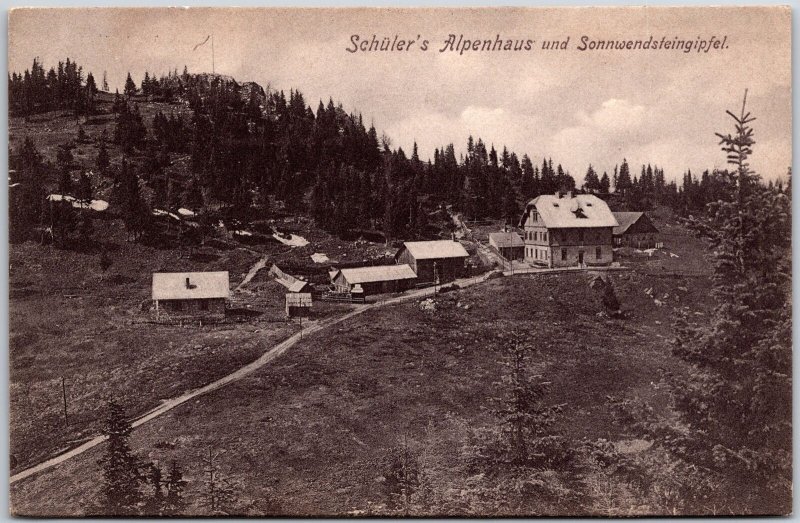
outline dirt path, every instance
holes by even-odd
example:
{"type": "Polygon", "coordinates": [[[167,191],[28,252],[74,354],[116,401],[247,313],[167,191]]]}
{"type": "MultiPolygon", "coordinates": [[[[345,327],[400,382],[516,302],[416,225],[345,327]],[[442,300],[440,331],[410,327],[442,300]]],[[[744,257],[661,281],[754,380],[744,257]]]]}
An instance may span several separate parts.
{"type": "MultiPolygon", "coordinates": [[[[257,359],[241,368],[205,386],[165,401],[158,407],[132,421],[132,427],[135,428],[162,415],[194,398],[211,392],[243,378],[272,361],[305,337],[373,309],[403,302],[434,294],[435,288],[430,287],[412,291],[400,296],[358,307],[344,315],[317,323],[308,322],[307,326],[266,352],[257,359]]],[[[101,435],[93,438],[79,446],[11,476],[10,485],[62,463],[103,443],[107,438],[101,435]]],[[[472,278],[455,281],[462,288],[486,281],[491,273],[472,278]]]]}
{"type": "Polygon", "coordinates": [[[260,260],[253,265],[243,280],[234,290],[234,293],[238,291],[245,285],[251,281],[259,271],[265,267],[268,261],[268,256],[263,256],[260,260]]]}

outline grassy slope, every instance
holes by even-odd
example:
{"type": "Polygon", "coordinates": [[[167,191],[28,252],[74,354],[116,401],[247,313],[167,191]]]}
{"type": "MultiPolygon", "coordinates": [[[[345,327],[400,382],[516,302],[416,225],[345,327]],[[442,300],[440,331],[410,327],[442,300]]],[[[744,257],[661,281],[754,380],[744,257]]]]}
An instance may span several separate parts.
{"type": "MultiPolygon", "coordinates": [[[[202,258],[189,259],[180,251],[160,250],[120,241],[118,250],[110,254],[115,263],[104,273],[100,268],[99,255],[59,250],[29,242],[11,247],[10,368],[11,390],[11,451],[20,467],[33,464],[50,454],[98,431],[104,397],[112,395],[121,400],[133,415],[149,410],[161,400],[208,382],[252,360],[294,328],[282,318],[282,295],[275,294],[268,299],[242,296],[242,303],[250,302],[263,313],[245,327],[223,326],[190,329],[141,323],[151,318],[141,307],[148,307],[151,272],[161,270],[230,270],[232,283],[236,285],[259,256],[246,250],[215,251],[207,248],[202,258]],[[61,378],[66,380],[70,425],[64,426],[61,378]]],[[[117,222],[104,223],[106,236],[112,238],[117,222]]]]}
{"type": "MultiPolygon", "coordinates": [[[[665,373],[683,371],[670,352],[672,308],[687,306],[701,312],[707,301],[708,278],[670,274],[668,270],[642,265],[637,271],[613,276],[618,295],[630,318],[623,321],[597,318],[598,305],[585,273],[505,278],[441,296],[439,313],[423,313],[412,303],[372,311],[305,342],[254,375],[136,430],[133,443],[142,456],[163,461],[176,459],[186,467],[193,513],[202,513],[197,501],[202,488],[200,456],[211,445],[225,451],[221,459],[224,472],[239,482],[242,512],[267,512],[263,499],[272,494],[290,514],[343,514],[353,510],[368,510],[381,504],[381,459],[404,435],[429,451],[431,473],[455,512],[469,510],[470,505],[458,505],[458,495],[469,481],[463,467],[463,450],[472,430],[496,424],[489,408],[501,372],[496,347],[497,335],[515,328],[527,332],[538,350],[533,369],[552,382],[549,401],[566,406],[556,428],[571,439],[623,441],[630,437],[624,425],[614,424],[608,397],[645,402],[661,412],[668,407],[668,396],[660,380],[665,373]],[[665,305],[660,306],[644,291],[649,288],[665,305]]],[[[97,493],[99,473],[95,463],[102,449],[97,449],[53,471],[14,486],[11,496],[17,511],[24,514],[79,514],[97,493]],[[76,483],[70,488],[54,489],[68,480],[76,483]]],[[[682,250],[697,245],[680,232],[682,250]]]]}

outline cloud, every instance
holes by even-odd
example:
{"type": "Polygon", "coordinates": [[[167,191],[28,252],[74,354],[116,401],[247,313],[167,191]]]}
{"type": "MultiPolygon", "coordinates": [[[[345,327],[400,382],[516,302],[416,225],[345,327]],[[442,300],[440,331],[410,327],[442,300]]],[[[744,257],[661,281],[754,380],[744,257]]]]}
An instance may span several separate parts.
{"type": "Polygon", "coordinates": [[[613,98],[602,103],[602,106],[590,115],[581,112],[578,116],[584,127],[589,127],[593,129],[600,130],[607,132],[618,132],[638,128],[643,123],[646,111],[645,107],[641,105],[635,105],[625,100],[613,98]]]}
{"type": "Polygon", "coordinates": [[[516,117],[508,112],[505,108],[468,105],[458,114],[450,116],[440,112],[431,112],[417,113],[387,127],[386,133],[392,139],[394,144],[409,150],[415,140],[418,144],[420,156],[424,158],[432,156],[434,148],[453,143],[457,152],[464,152],[468,137],[481,138],[488,146],[493,144],[497,150],[505,145],[520,154],[532,133],[533,121],[516,117]]]}

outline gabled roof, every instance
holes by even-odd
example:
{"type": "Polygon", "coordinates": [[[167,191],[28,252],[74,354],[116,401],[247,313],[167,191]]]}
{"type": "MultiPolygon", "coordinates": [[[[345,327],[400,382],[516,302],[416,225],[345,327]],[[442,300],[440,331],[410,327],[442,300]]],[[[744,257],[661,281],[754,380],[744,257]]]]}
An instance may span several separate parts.
{"type": "Polygon", "coordinates": [[[153,273],[152,288],[152,300],[229,298],[229,273],[225,271],[219,272],[186,272],[164,273],[153,273]],[[187,287],[187,278],[189,283],[187,287]]]}
{"type": "Polygon", "coordinates": [[[460,243],[450,240],[435,240],[433,241],[426,241],[404,242],[404,247],[416,260],[427,259],[456,258],[469,257],[468,253],[460,243]]]}
{"type": "Polygon", "coordinates": [[[579,228],[616,227],[618,224],[608,206],[602,199],[590,194],[582,194],[574,196],[565,196],[560,198],[556,195],[541,195],[529,202],[522,217],[521,224],[525,223],[530,212],[535,208],[546,228],[579,228]]]}
{"type": "Polygon", "coordinates": [[[287,287],[288,291],[291,293],[301,293],[309,285],[309,282],[301,280],[296,280],[287,287]]]}
{"type": "Polygon", "coordinates": [[[618,235],[622,234],[644,214],[641,212],[614,212],[613,215],[618,220],[619,225],[613,229],[613,234],[618,235]]]}
{"type": "Polygon", "coordinates": [[[367,267],[349,268],[341,269],[340,272],[348,283],[352,284],[413,279],[417,277],[409,265],[403,264],[401,265],[371,266],[367,267]]]}
{"type": "Polygon", "coordinates": [[[659,231],[652,223],[644,212],[614,212],[613,214],[619,224],[617,227],[614,227],[613,232],[614,235],[621,235],[628,231],[628,229],[644,217],[646,221],[646,228],[655,232],[659,231]]]}
{"type": "Polygon", "coordinates": [[[495,232],[489,234],[489,241],[498,247],[508,248],[509,247],[522,247],[525,245],[520,235],[515,232],[495,232]]]}

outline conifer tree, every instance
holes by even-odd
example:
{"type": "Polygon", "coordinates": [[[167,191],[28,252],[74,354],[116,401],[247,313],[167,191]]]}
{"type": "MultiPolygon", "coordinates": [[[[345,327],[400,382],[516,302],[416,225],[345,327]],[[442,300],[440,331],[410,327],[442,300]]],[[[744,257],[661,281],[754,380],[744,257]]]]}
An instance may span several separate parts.
{"type": "Polygon", "coordinates": [[[610,180],[608,174],[604,171],[602,176],[600,179],[600,187],[599,189],[601,194],[608,194],[610,191],[610,180]]]}
{"type": "Polygon", "coordinates": [[[695,226],[709,238],[714,261],[713,296],[717,304],[709,320],[698,326],[686,320],[679,321],[674,353],[692,365],[693,370],[686,379],[675,383],[676,403],[682,422],[691,429],[675,443],[677,453],[693,464],[712,482],[721,487],[705,493],[710,503],[723,503],[733,513],[788,513],[791,506],[791,386],[791,202],[785,195],[767,190],[748,164],[755,140],[751,124],[755,119],[746,109],[746,93],[740,114],[726,111],[734,121],[735,133],[717,135],[729,162],[735,169],[734,190],[728,198],[709,204],[707,217],[698,219],[695,226]]]}
{"type": "Polygon", "coordinates": [[[128,73],[127,76],[124,87],[124,95],[129,98],[135,95],[137,91],[136,85],[131,77],[130,73],[128,73]]]}
{"type": "Polygon", "coordinates": [[[516,332],[501,338],[503,357],[501,361],[504,371],[500,384],[502,395],[498,400],[496,413],[502,423],[507,462],[518,465],[529,465],[548,457],[537,452],[541,442],[559,409],[557,406],[545,406],[543,401],[547,391],[547,383],[541,380],[540,376],[531,375],[528,365],[528,356],[534,351],[528,340],[523,334],[516,332]]]}
{"type": "Polygon", "coordinates": [[[205,489],[201,503],[208,511],[208,515],[213,516],[219,516],[232,515],[235,507],[238,501],[238,496],[233,484],[225,477],[219,469],[217,462],[220,453],[215,453],[213,449],[209,448],[208,454],[202,458],[205,481],[205,489]]]}
{"type": "Polygon", "coordinates": [[[624,195],[631,189],[632,185],[632,180],[631,180],[629,167],[626,159],[624,158],[619,170],[618,176],[615,180],[615,192],[624,195]]]}
{"type": "Polygon", "coordinates": [[[161,469],[155,463],[150,463],[144,475],[146,483],[150,487],[151,491],[147,497],[142,511],[144,515],[151,516],[163,516],[166,500],[164,491],[166,486],[161,469]]]}
{"type": "Polygon", "coordinates": [[[185,509],[186,503],[183,494],[185,488],[187,484],[179,467],[176,461],[172,460],[169,470],[166,483],[166,496],[164,502],[162,514],[165,516],[174,516],[181,515],[185,509]]]}
{"type": "Polygon", "coordinates": [[[105,424],[102,432],[107,438],[105,453],[99,461],[103,471],[103,480],[101,488],[102,499],[100,508],[103,514],[117,516],[132,516],[138,513],[142,501],[141,484],[143,478],[140,468],[140,462],[132,452],[129,443],[129,439],[132,428],[121,405],[112,398],[108,403],[105,424]]]}

